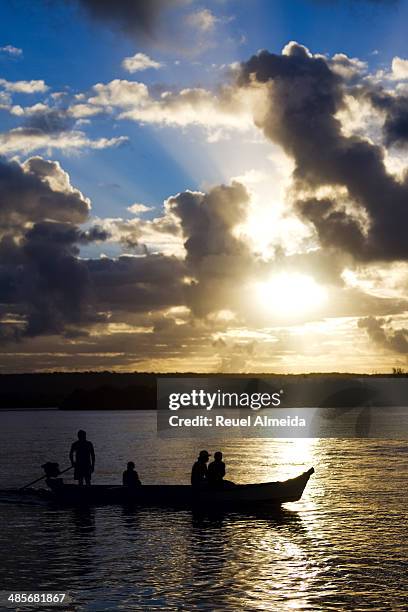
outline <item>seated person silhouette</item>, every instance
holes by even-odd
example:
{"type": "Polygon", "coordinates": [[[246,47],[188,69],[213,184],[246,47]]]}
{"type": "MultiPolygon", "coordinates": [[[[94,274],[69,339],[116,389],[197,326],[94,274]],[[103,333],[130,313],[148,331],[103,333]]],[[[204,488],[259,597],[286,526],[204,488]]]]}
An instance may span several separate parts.
{"type": "Polygon", "coordinates": [[[83,486],[85,480],[85,485],[90,486],[91,482],[91,475],[94,471],[95,463],[95,454],[93,444],[86,439],[86,432],[83,430],[78,430],[78,440],[72,444],[69,456],[71,464],[74,468],[74,479],[78,481],[79,486],[83,486]]]}
{"type": "Polygon", "coordinates": [[[141,486],[141,482],[139,478],[138,474],[135,469],[135,462],[131,461],[127,463],[127,469],[123,472],[122,481],[123,485],[130,488],[134,488],[140,486],[141,486]]]}
{"type": "Polygon", "coordinates": [[[208,467],[208,482],[209,486],[216,488],[226,487],[230,486],[234,486],[234,483],[230,481],[223,479],[226,473],[226,469],[225,464],[223,461],[223,456],[222,452],[218,451],[214,453],[214,461],[211,462],[208,467]]]}
{"type": "Polygon", "coordinates": [[[208,484],[208,480],[207,463],[209,459],[210,455],[207,450],[202,450],[199,454],[197,461],[193,465],[191,473],[191,485],[197,488],[204,487],[208,484]]]}

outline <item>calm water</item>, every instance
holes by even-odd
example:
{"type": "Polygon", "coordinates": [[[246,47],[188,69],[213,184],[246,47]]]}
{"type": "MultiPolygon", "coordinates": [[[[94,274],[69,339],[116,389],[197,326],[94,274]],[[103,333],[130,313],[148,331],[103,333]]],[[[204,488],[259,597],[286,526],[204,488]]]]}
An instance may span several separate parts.
{"type": "Polygon", "coordinates": [[[0,488],[16,486],[40,475],[39,465],[47,460],[57,460],[64,468],[73,436],[79,426],[87,430],[97,452],[96,483],[119,483],[124,464],[133,459],[144,483],[187,483],[190,467],[199,448],[223,449],[230,479],[241,482],[254,482],[291,477],[313,465],[316,470],[300,503],[286,505],[282,512],[206,514],[200,517],[189,511],[174,511],[151,508],[130,511],[119,507],[99,507],[84,511],[69,509],[58,511],[45,505],[0,503],[0,590],[45,590],[71,593],[74,603],[64,609],[75,610],[218,610],[222,611],[303,610],[407,610],[408,591],[407,500],[408,458],[406,442],[379,440],[329,440],[217,439],[167,440],[157,438],[155,412],[0,412],[0,488]]]}

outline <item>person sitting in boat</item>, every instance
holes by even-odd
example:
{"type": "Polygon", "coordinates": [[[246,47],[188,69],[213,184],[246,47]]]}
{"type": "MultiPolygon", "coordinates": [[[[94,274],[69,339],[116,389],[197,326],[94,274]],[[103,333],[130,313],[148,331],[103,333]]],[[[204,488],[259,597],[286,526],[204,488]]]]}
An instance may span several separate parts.
{"type": "Polygon", "coordinates": [[[131,488],[134,488],[142,485],[138,475],[137,471],[135,469],[135,462],[131,461],[127,463],[127,469],[123,473],[122,481],[124,486],[131,488]]]}
{"type": "Polygon", "coordinates": [[[202,487],[208,485],[208,473],[207,464],[209,460],[210,455],[207,450],[202,450],[199,454],[197,461],[193,465],[191,473],[191,485],[194,487],[202,487]]]}
{"type": "Polygon", "coordinates": [[[228,480],[224,480],[226,472],[226,467],[223,461],[223,456],[222,452],[218,451],[214,453],[214,461],[211,462],[208,467],[208,482],[209,486],[217,488],[221,487],[225,488],[226,487],[236,486],[233,482],[228,480]]]}
{"type": "Polygon", "coordinates": [[[208,466],[208,481],[210,485],[216,485],[221,484],[225,475],[226,471],[225,463],[222,460],[223,457],[222,452],[218,451],[214,453],[214,459],[208,466]]]}
{"type": "Polygon", "coordinates": [[[86,432],[83,430],[78,430],[78,440],[72,444],[69,456],[71,464],[74,468],[74,479],[78,481],[79,486],[83,486],[85,480],[85,485],[90,486],[91,482],[91,475],[94,471],[95,463],[95,454],[93,444],[86,439],[86,432]]]}

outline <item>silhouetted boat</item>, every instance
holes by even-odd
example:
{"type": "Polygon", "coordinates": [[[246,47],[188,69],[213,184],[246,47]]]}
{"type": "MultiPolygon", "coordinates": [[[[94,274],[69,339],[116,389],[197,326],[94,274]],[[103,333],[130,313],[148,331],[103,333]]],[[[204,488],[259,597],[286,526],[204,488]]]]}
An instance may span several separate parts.
{"type": "Polygon", "coordinates": [[[300,500],[307,483],[314,470],[313,467],[297,477],[284,481],[255,484],[239,484],[234,486],[217,489],[195,489],[189,485],[143,485],[134,489],[117,485],[93,485],[89,487],[82,487],[72,484],[64,484],[58,479],[49,479],[48,484],[51,490],[26,489],[20,493],[26,495],[36,495],[44,499],[65,505],[124,504],[174,506],[180,505],[185,506],[233,506],[271,504],[278,505],[288,502],[295,502],[300,500]]]}

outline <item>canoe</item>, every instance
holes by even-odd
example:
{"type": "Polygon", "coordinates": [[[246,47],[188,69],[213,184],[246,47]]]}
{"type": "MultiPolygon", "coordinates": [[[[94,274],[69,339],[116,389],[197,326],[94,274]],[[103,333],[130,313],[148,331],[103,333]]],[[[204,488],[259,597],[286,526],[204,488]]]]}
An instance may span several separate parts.
{"type": "Polygon", "coordinates": [[[82,487],[72,484],[66,484],[57,479],[48,479],[49,491],[37,491],[40,496],[54,502],[65,505],[124,504],[172,506],[233,506],[270,504],[279,505],[288,502],[295,502],[301,499],[304,490],[310,477],[315,472],[312,468],[296,477],[285,481],[270,482],[257,484],[240,484],[230,487],[213,489],[207,488],[198,490],[188,485],[145,485],[132,489],[117,485],[92,485],[88,487],[82,487]]]}

